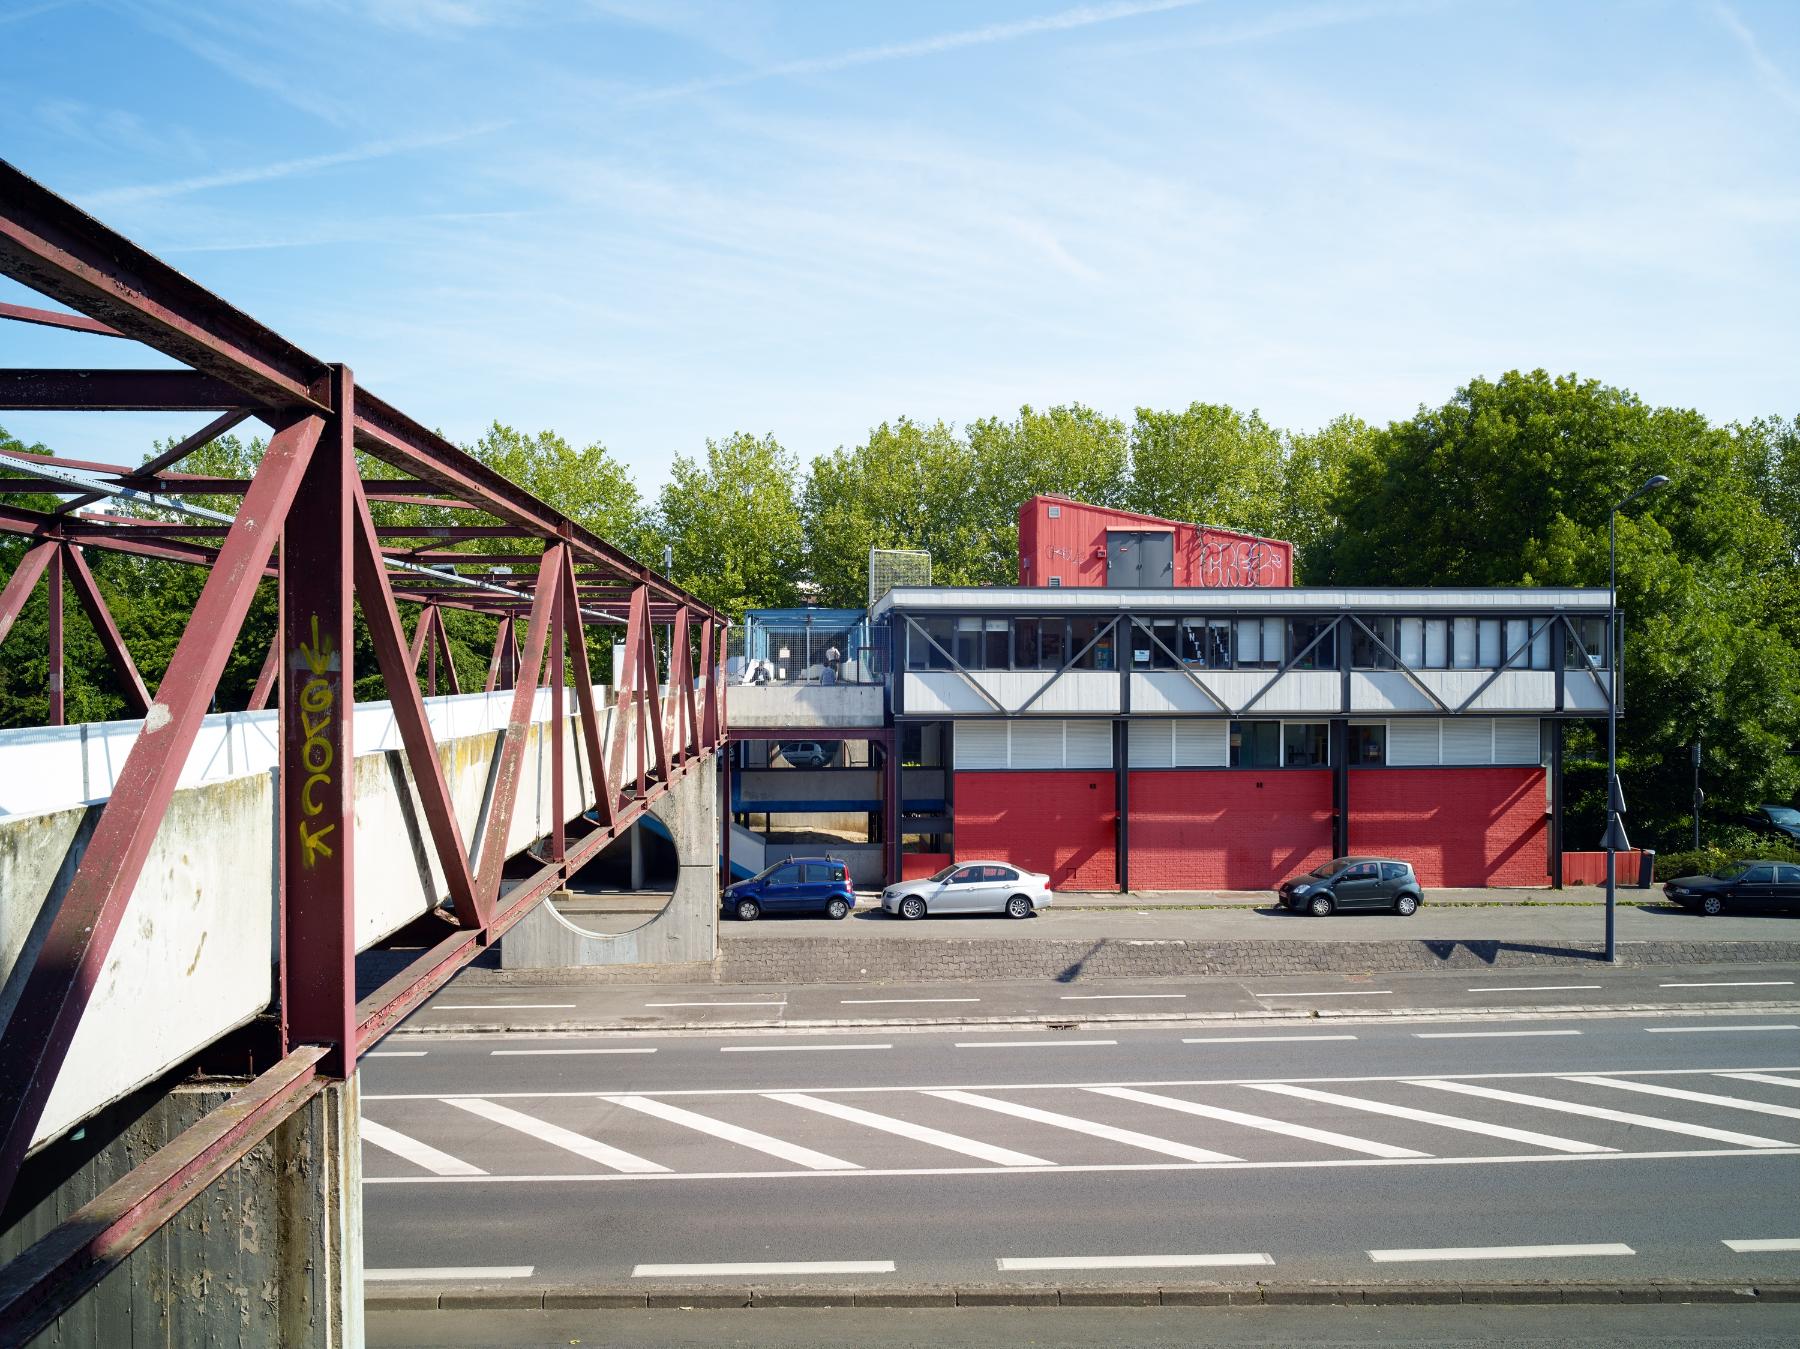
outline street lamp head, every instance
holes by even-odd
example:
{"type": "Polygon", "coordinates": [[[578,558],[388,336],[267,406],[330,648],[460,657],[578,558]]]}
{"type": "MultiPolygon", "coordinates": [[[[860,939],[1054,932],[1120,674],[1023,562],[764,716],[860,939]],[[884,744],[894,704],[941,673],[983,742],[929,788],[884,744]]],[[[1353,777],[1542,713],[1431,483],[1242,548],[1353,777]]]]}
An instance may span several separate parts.
{"type": "Polygon", "coordinates": [[[1625,498],[1615,509],[1619,509],[1640,497],[1666,486],[1671,481],[1669,477],[1661,474],[1652,476],[1625,498]]]}

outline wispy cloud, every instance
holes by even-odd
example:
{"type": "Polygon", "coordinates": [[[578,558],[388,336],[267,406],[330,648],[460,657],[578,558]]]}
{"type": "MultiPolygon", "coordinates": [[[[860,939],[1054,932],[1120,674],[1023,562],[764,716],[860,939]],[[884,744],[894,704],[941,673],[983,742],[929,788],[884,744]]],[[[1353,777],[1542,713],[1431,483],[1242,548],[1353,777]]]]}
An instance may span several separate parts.
{"type": "Polygon", "coordinates": [[[1755,34],[1729,5],[1714,4],[1714,13],[1722,24],[1737,40],[1744,50],[1751,64],[1771,94],[1794,111],[1800,111],[1800,89],[1779,66],[1765,54],[1755,34]]]}
{"type": "Polygon", "coordinates": [[[912,40],[853,49],[842,52],[772,64],[732,74],[690,81],[641,94],[635,101],[656,101],[778,78],[830,72],[862,66],[923,57],[961,49],[1017,40],[1042,34],[1065,31],[1194,7],[1206,0],[1121,0],[1115,3],[1082,6],[1018,21],[991,24],[912,40]]]}
{"type": "Polygon", "coordinates": [[[510,123],[496,122],[436,135],[369,142],[343,151],[283,160],[261,165],[155,183],[117,187],[86,194],[85,205],[98,209],[134,205],[206,190],[272,181],[457,143],[503,128],[510,123]]]}

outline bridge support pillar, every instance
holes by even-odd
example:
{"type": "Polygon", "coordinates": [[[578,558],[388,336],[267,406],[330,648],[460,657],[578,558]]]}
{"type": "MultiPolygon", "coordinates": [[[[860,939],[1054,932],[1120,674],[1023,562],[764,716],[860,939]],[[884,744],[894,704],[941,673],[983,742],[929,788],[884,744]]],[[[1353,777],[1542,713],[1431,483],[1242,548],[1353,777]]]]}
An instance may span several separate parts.
{"type": "MultiPolygon", "coordinates": [[[[363,1342],[360,1131],[357,1080],[329,1082],[128,1255],[106,1265],[91,1287],[47,1282],[47,1305],[62,1309],[31,1342],[35,1346],[267,1344],[318,1349],[359,1349],[363,1342]]],[[[204,1083],[158,1084],[101,1111],[78,1130],[27,1160],[0,1228],[0,1281],[12,1295],[12,1283],[43,1267],[45,1237],[66,1245],[69,1217],[228,1099],[243,1084],[211,1078],[204,1083]]],[[[72,1235],[79,1241],[94,1237],[86,1225],[72,1235]]]]}

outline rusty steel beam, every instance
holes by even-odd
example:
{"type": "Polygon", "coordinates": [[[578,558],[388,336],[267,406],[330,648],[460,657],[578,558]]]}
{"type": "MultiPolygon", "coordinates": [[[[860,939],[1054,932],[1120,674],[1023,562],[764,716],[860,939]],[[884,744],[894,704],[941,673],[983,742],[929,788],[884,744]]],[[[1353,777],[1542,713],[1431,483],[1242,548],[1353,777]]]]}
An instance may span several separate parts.
{"type": "Polygon", "coordinates": [[[59,541],[52,539],[36,545],[24,554],[0,595],[0,644],[4,641],[31,593],[61,546],[59,541]]]}
{"type": "Polygon", "coordinates": [[[243,394],[233,386],[210,375],[190,370],[126,370],[0,369],[0,410],[79,411],[175,411],[232,408],[242,404],[243,394]]]}
{"type": "Polygon", "coordinates": [[[310,1045],[288,1055],[94,1197],[0,1270],[0,1342],[22,1345],[33,1340],[81,1296],[118,1267],[148,1239],[323,1088],[316,1067],[325,1050],[310,1045]]]}
{"type": "Polygon", "coordinates": [[[48,721],[51,726],[63,726],[66,722],[65,680],[66,676],[66,651],[64,631],[65,607],[65,591],[64,578],[66,545],[58,545],[50,556],[46,576],[48,665],[47,680],[48,721]]]}
{"type": "Polygon", "coordinates": [[[117,338],[123,336],[118,331],[105,324],[79,314],[50,310],[10,303],[0,303],[0,319],[7,319],[37,325],[117,338]]]}
{"type": "Polygon", "coordinates": [[[616,803],[609,786],[603,747],[603,708],[596,705],[593,694],[593,683],[586,641],[586,631],[574,598],[574,576],[572,567],[565,565],[560,579],[563,595],[562,613],[564,633],[569,644],[577,707],[585,751],[596,799],[596,822],[603,828],[612,827],[616,814],[616,803]]]}
{"type": "Polygon", "coordinates": [[[305,1042],[330,1046],[320,1070],[334,1077],[348,1077],[355,1064],[354,821],[354,669],[353,536],[357,527],[355,451],[351,440],[355,385],[348,369],[340,366],[332,372],[330,400],[335,407],[301,480],[280,535],[280,622],[283,650],[280,672],[280,930],[279,993],[283,1053],[305,1042]]]}
{"type": "Polygon", "coordinates": [[[146,717],[144,731],[133,744],[24,985],[15,1010],[0,1039],[0,1197],[9,1194],[142,868],[274,544],[324,427],[320,419],[308,417],[289,424],[273,436],[236,526],[221,549],[146,717]]]}
{"type": "Polygon", "coordinates": [[[253,415],[254,408],[237,408],[226,412],[173,446],[132,469],[125,475],[135,479],[154,476],[222,436],[253,415]]]}
{"type": "Polygon", "coordinates": [[[135,716],[147,716],[150,704],[149,692],[79,547],[72,545],[62,545],[77,595],[126,695],[126,701],[135,716]]]}
{"type": "Polygon", "coordinates": [[[276,686],[280,669],[282,646],[282,628],[278,619],[271,640],[269,649],[246,708],[252,712],[265,709],[276,686]]]}

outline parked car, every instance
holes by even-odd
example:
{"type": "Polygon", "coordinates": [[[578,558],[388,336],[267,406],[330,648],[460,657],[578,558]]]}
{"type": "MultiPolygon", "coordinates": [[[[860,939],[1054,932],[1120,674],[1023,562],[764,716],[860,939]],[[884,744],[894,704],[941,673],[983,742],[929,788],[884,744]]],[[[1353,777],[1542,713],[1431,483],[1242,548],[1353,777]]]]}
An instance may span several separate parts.
{"type": "Polygon", "coordinates": [[[1800,909],[1800,865],[1757,859],[1733,861],[1709,875],[1681,877],[1667,882],[1663,889],[1671,901],[1705,915],[1715,915],[1728,911],[1764,912],[1785,909],[1800,909]]]}
{"type": "Polygon", "coordinates": [[[1800,810],[1792,806],[1765,804],[1756,808],[1746,820],[1749,825],[1761,833],[1788,843],[1800,845],[1800,810]]]}
{"type": "Polygon", "coordinates": [[[819,742],[780,742],[779,749],[781,756],[792,767],[805,769],[828,767],[835,754],[835,744],[830,748],[819,742]]]}
{"type": "Polygon", "coordinates": [[[836,921],[847,917],[857,903],[845,861],[826,857],[791,858],[774,864],[757,875],[726,887],[723,910],[741,921],[753,921],[765,913],[821,912],[836,921]]]}
{"type": "Polygon", "coordinates": [[[930,914],[997,912],[1021,920],[1054,902],[1047,875],[1029,872],[1000,861],[973,861],[949,865],[928,879],[911,881],[888,887],[880,898],[884,911],[914,921],[930,914]]]}
{"type": "Polygon", "coordinates": [[[1293,913],[1306,912],[1321,918],[1339,910],[1388,910],[1410,917],[1423,901],[1423,890],[1410,863],[1396,859],[1358,856],[1331,859],[1307,873],[1284,882],[1278,892],[1280,902],[1293,913]]]}

